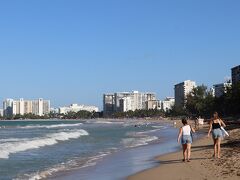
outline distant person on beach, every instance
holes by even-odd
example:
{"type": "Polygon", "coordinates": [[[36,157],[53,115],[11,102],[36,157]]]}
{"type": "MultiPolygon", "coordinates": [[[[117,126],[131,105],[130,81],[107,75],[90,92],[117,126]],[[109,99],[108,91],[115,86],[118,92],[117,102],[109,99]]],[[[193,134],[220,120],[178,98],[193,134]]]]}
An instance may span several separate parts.
{"type": "Polygon", "coordinates": [[[191,145],[193,141],[191,132],[195,132],[195,129],[193,128],[189,125],[188,124],[187,120],[185,119],[186,118],[182,119],[182,122],[183,126],[179,129],[178,142],[179,144],[181,139],[181,142],[183,150],[183,162],[190,162],[191,150],[191,145]]]}
{"type": "Polygon", "coordinates": [[[210,122],[209,132],[208,133],[208,137],[210,137],[210,133],[212,132],[212,136],[214,144],[214,152],[213,157],[215,158],[217,158],[215,157],[220,158],[221,147],[220,144],[221,146],[221,141],[223,137],[223,133],[222,132],[221,127],[226,127],[225,123],[220,119],[218,114],[216,111],[213,115],[213,117],[210,122]]]}

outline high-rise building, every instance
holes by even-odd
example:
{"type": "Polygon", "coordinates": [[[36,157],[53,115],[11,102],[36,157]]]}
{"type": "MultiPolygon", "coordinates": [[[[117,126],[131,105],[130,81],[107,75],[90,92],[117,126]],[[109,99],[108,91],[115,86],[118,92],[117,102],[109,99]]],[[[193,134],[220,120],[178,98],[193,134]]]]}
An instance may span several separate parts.
{"type": "Polygon", "coordinates": [[[50,101],[48,100],[43,100],[43,113],[42,111],[43,115],[49,114],[50,112],[51,107],[50,106],[50,101]]]}
{"type": "Polygon", "coordinates": [[[232,85],[233,84],[229,82],[227,83],[222,83],[213,85],[213,87],[214,91],[213,89],[214,95],[216,97],[220,97],[226,93],[227,93],[227,89],[231,87],[232,85]]]}
{"type": "Polygon", "coordinates": [[[240,65],[239,65],[235,67],[234,67],[230,70],[232,70],[232,82],[233,86],[237,84],[238,83],[240,83],[240,65]]]}
{"type": "Polygon", "coordinates": [[[147,104],[145,103],[149,100],[156,100],[156,94],[154,93],[144,93],[136,91],[131,91],[133,92],[118,92],[110,94],[104,94],[103,97],[103,103],[104,115],[110,115],[115,112],[121,112],[130,111],[130,110],[134,111],[138,109],[147,109],[147,104]]]}
{"type": "Polygon", "coordinates": [[[33,108],[32,103],[33,105],[32,101],[26,100],[24,101],[24,105],[25,113],[28,114],[29,114],[33,112],[33,108]]]}
{"type": "Polygon", "coordinates": [[[103,111],[105,116],[110,115],[114,112],[115,102],[115,95],[113,94],[104,94],[103,97],[103,111]]]}
{"type": "Polygon", "coordinates": [[[3,113],[3,109],[0,109],[0,115],[2,118],[4,114],[3,113]]]}
{"type": "Polygon", "coordinates": [[[146,102],[146,108],[147,110],[154,109],[160,110],[161,108],[161,101],[159,100],[149,100],[147,101],[146,102]]]}
{"type": "Polygon", "coordinates": [[[3,112],[4,116],[11,116],[12,115],[13,107],[13,101],[15,100],[11,99],[6,99],[3,103],[3,112]]]}
{"type": "Polygon", "coordinates": [[[21,99],[18,100],[8,99],[3,102],[3,107],[4,115],[7,116],[18,115],[16,114],[22,115],[31,113],[32,114],[42,116],[50,113],[50,101],[48,100],[44,100],[41,98],[37,100],[25,100],[21,98],[21,99]]]}
{"type": "Polygon", "coordinates": [[[122,97],[124,98],[120,99],[120,111],[122,112],[126,112],[132,110],[132,104],[133,102],[131,97],[122,97]]]}
{"type": "Polygon", "coordinates": [[[175,105],[179,107],[184,107],[186,102],[186,98],[189,93],[196,87],[196,83],[195,81],[187,80],[183,82],[175,85],[175,105]]]}

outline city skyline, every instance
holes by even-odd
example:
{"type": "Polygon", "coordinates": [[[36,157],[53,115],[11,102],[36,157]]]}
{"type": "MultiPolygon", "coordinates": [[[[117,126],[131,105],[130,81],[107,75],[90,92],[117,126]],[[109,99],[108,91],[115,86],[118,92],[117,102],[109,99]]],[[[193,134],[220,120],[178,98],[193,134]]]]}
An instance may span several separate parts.
{"type": "Polygon", "coordinates": [[[2,101],[7,98],[20,99],[35,99],[39,97],[50,99],[54,107],[75,103],[95,105],[102,109],[102,94],[109,92],[137,90],[143,92],[156,92],[158,99],[163,99],[168,96],[174,96],[174,85],[188,79],[196,81],[199,85],[203,83],[210,87],[215,84],[223,83],[224,79],[231,76],[231,68],[239,65],[239,33],[240,27],[238,21],[240,14],[238,10],[240,3],[236,1],[226,4],[221,1],[181,2],[173,1],[175,3],[151,0],[146,3],[139,1],[126,1],[116,2],[106,1],[102,3],[96,1],[91,2],[43,1],[23,4],[17,1],[0,3],[0,19],[1,23],[0,36],[1,40],[0,45],[1,50],[0,54],[1,70],[2,77],[1,81],[0,100],[2,101]]]}

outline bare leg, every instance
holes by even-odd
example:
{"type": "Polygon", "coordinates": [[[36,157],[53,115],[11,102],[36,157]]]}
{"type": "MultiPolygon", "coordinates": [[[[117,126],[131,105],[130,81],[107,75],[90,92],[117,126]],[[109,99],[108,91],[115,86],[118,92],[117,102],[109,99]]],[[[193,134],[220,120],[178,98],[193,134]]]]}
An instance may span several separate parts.
{"type": "Polygon", "coordinates": [[[214,139],[214,158],[218,157],[217,156],[217,139],[214,139]]]}
{"type": "Polygon", "coordinates": [[[222,158],[220,157],[221,149],[221,145],[220,147],[221,143],[221,138],[218,138],[217,143],[217,148],[218,152],[217,155],[218,153],[218,158],[222,158]]]}
{"type": "Polygon", "coordinates": [[[187,144],[187,159],[189,162],[191,155],[191,144],[189,144],[191,143],[187,144]]]}
{"type": "Polygon", "coordinates": [[[182,145],[183,151],[183,159],[185,162],[187,155],[187,150],[186,152],[187,148],[187,145],[185,144],[182,145]]]}

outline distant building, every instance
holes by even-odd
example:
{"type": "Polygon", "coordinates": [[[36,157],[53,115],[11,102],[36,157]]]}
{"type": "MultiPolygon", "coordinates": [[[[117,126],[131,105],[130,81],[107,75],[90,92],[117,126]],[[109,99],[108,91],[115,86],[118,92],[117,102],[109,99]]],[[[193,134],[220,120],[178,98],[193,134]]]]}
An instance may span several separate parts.
{"type": "Polygon", "coordinates": [[[196,83],[195,81],[187,80],[183,82],[175,85],[175,105],[179,107],[183,107],[184,106],[186,102],[186,98],[189,93],[196,87],[196,83]]]}
{"type": "Polygon", "coordinates": [[[235,67],[234,67],[230,70],[232,70],[232,82],[233,86],[237,84],[238,83],[240,83],[240,65],[235,67]]]}
{"type": "Polygon", "coordinates": [[[3,117],[3,109],[0,109],[0,116],[3,117]]]}
{"type": "Polygon", "coordinates": [[[59,114],[59,108],[50,108],[50,112],[55,114],[59,114]]]}
{"type": "Polygon", "coordinates": [[[214,88],[213,93],[214,91],[214,97],[220,97],[226,93],[227,93],[227,89],[231,87],[232,85],[232,83],[228,82],[230,83],[222,83],[213,85],[213,90],[214,88]]]}
{"type": "Polygon", "coordinates": [[[105,117],[106,115],[110,115],[114,112],[115,102],[115,95],[113,94],[104,94],[103,97],[103,110],[105,117]]]}
{"type": "Polygon", "coordinates": [[[15,100],[11,99],[6,99],[3,103],[3,112],[4,116],[12,116],[13,114],[13,101],[15,100]]]}
{"type": "Polygon", "coordinates": [[[20,115],[28,114],[30,113],[36,115],[42,116],[50,113],[50,101],[48,100],[44,100],[41,98],[40,98],[37,100],[25,100],[22,98],[18,100],[8,99],[6,99],[3,103],[3,110],[4,116],[10,116],[19,114],[20,115]]]}
{"type": "Polygon", "coordinates": [[[160,110],[161,108],[161,101],[159,100],[148,100],[146,103],[146,108],[147,110],[154,109],[160,110]]]}
{"type": "Polygon", "coordinates": [[[131,98],[132,97],[123,97],[123,98],[119,100],[120,107],[120,111],[122,112],[126,112],[132,110],[134,109],[132,109],[133,105],[132,106],[133,102],[131,98]]]}
{"type": "Polygon", "coordinates": [[[61,114],[65,114],[69,112],[73,112],[86,111],[93,112],[97,112],[99,111],[98,107],[94,106],[81,105],[75,104],[71,104],[70,106],[66,107],[60,107],[59,109],[59,113],[61,114]]]}
{"type": "Polygon", "coordinates": [[[154,93],[144,93],[137,91],[133,91],[131,92],[119,92],[108,94],[104,94],[103,97],[103,103],[104,115],[110,115],[115,112],[119,112],[134,111],[138,109],[147,109],[147,105],[146,102],[152,100],[156,100],[156,94],[154,93]]]}
{"type": "Polygon", "coordinates": [[[161,101],[161,109],[166,112],[167,111],[172,109],[175,103],[175,98],[173,97],[168,97],[163,101],[161,101]]]}
{"type": "Polygon", "coordinates": [[[215,96],[215,88],[213,87],[211,88],[210,89],[210,93],[214,98],[215,96]]]}

